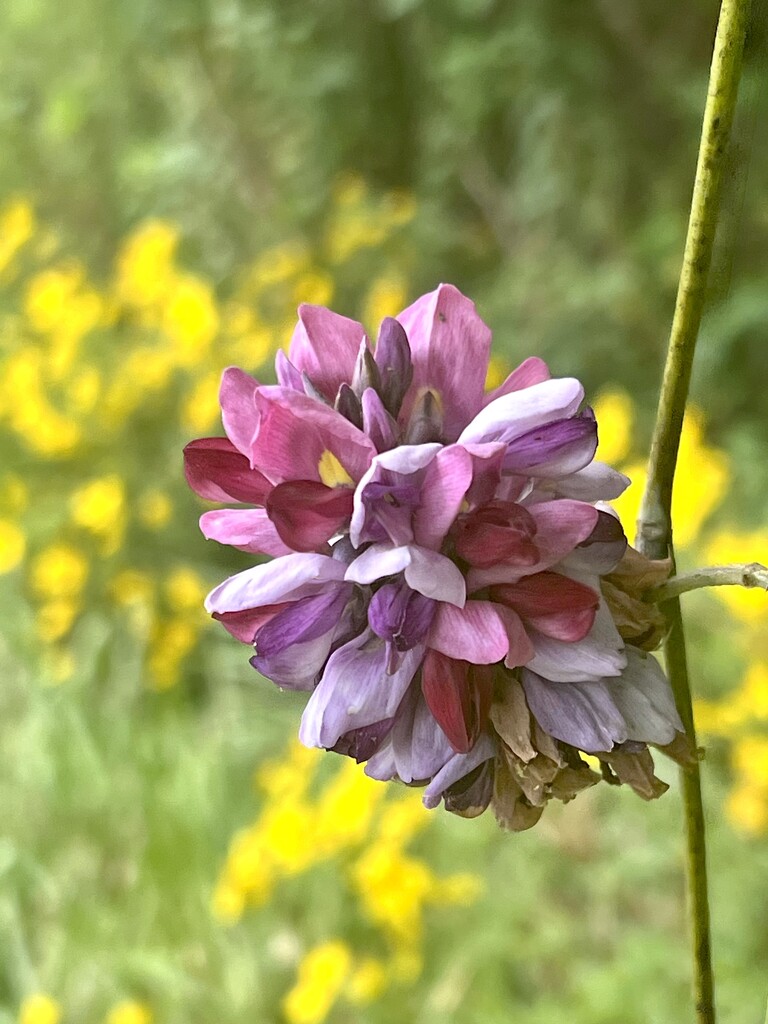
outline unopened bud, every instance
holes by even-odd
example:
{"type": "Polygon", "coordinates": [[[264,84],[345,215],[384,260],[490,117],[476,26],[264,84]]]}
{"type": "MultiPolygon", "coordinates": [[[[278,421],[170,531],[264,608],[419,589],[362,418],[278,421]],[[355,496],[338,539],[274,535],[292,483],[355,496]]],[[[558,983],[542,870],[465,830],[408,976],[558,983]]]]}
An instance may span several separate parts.
{"type": "Polygon", "coordinates": [[[413,369],[409,344],[405,330],[396,319],[389,317],[382,321],[379,331],[375,354],[375,359],[381,378],[381,387],[379,391],[387,411],[394,417],[398,416],[403,399],[413,379],[413,369]]]}
{"type": "Polygon", "coordinates": [[[412,410],[404,440],[404,444],[418,444],[436,442],[441,440],[443,421],[441,403],[436,393],[428,389],[419,396],[412,410]]]}

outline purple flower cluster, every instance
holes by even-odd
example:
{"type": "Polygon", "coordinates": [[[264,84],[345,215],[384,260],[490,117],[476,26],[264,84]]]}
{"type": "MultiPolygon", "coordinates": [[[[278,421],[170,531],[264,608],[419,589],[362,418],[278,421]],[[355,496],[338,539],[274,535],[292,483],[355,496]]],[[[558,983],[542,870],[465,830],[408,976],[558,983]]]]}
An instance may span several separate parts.
{"type": "Polygon", "coordinates": [[[549,798],[567,799],[600,779],[579,753],[596,754],[608,782],[624,781],[648,799],[667,788],[654,776],[648,743],[685,758],[683,730],[667,680],[648,650],[658,638],[658,623],[639,591],[667,568],[633,553],[608,502],[626,489],[628,478],[594,459],[598,426],[577,379],[553,379],[541,359],[527,358],[493,393],[484,393],[492,336],[470,301],[451,285],[442,285],[382,324],[374,349],[360,324],[321,307],[302,306],[288,355],[277,353],[277,385],[262,385],[236,367],[224,371],[220,395],[225,436],[192,441],[185,450],[186,479],[202,498],[241,506],[205,512],[200,525],[205,537],[272,558],[226,580],[208,596],[206,607],[235,637],[254,648],[250,664],[277,685],[309,694],[300,729],[301,742],[355,757],[372,777],[424,786],[424,803],[468,816],[480,813],[492,802],[499,821],[516,830],[535,823],[549,798]]]}

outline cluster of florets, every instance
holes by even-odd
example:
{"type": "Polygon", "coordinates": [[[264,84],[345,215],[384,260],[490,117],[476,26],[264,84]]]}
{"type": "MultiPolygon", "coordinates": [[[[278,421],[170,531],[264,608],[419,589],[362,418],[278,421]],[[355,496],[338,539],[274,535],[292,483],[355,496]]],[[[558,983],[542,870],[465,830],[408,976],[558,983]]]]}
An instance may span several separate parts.
{"type": "Polygon", "coordinates": [[[535,824],[549,798],[567,799],[601,779],[628,783],[646,799],[667,788],[655,777],[648,743],[685,758],[683,730],[666,677],[648,650],[659,641],[659,619],[640,591],[665,576],[666,566],[647,562],[629,548],[620,523],[608,504],[630,483],[622,474],[595,460],[597,425],[577,379],[553,378],[540,358],[527,358],[494,392],[484,393],[492,336],[470,301],[451,285],[443,285],[382,324],[374,349],[360,324],[321,307],[302,306],[288,355],[276,356],[277,385],[262,385],[236,367],[225,370],[220,394],[225,436],[192,441],[184,451],[188,482],[203,498],[242,505],[206,512],[200,520],[204,536],[249,552],[274,557],[226,580],[207,597],[207,608],[235,637],[253,648],[252,666],[279,686],[309,694],[299,733],[302,742],[357,758],[371,777],[424,786],[424,803],[470,817],[492,804],[500,823],[517,830],[535,824]],[[581,752],[598,756],[603,772],[592,771],[581,752]]]}

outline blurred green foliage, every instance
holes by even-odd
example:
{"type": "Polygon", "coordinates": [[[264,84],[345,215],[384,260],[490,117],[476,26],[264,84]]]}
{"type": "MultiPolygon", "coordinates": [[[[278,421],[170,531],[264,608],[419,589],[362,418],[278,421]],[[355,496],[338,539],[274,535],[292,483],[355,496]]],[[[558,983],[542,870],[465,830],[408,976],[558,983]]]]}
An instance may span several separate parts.
{"type": "MultiPolygon", "coordinates": [[[[647,436],[674,299],[717,5],[703,0],[678,8],[658,0],[504,3],[499,0],[171,0],[162,6],[142,0],[7,0],[0,12],[0,211],[0,359],[0,572],[0,671],[0,1024],[57,1024],[60,1004],[66,1024],[225,1024],[276,1020],[309,950],[340,935],[356,956],[384,957],[382,937],[357,906],[343,857],[279,879],[267,900],[216,916],[216,895],[238,836],[271,805],[251,784],[255,767],[282,755],[299,713],[296,700],[256,681],[236,644],[208,629],[199,602],[207,584],[248,564],[248,556],[207,545],[194,531],[199,504],[183,487],[179,448],[191,435],[216,431],[215,392],[219,372],[230,360],[258,373],[289,330],[293,307],[304,298],[374,322],[445,279],[472,295],[494,332],[499,365],[535,353],[604,394],[600,419],[613,460],[637,471],[647,436]],[[50,1004],[20,1004],[35,992],[51,993],[50,1004]]],[[[416,978],[395,980],[370,1002],[341,997],[329,1021],[572,1024],[671,1024],[689,1015],[678,797],[669,765],[670,796],[648,807],[622,791],[585,795],[524,836],[501,835],[489,819],[466,823],[435,814],[408,854],[417,860],[393,884],[472,870],[486,890],[470,907],[424,906],[416,978]]],[[[765,557],[768,420],[764,392],[768,311],[768,174],[765,1],[756,0],[712,286],[693,387],[701,410],[692,421],[678,500],[687,529],[682,561],[765,557]]],[[[713,911],[723,1022],[760,1021],[766,994],[768,858],[768,632],[753,594],[729,602],[698,594],[688,604],[702,727],[713,737],[705,770],[712,837],[713,911]]]]}

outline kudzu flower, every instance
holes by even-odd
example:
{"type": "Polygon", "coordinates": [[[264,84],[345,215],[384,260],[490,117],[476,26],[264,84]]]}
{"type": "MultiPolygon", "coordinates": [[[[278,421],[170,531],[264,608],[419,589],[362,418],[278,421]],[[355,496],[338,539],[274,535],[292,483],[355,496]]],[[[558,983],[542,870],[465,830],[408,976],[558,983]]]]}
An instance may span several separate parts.
{"type": "Polygon", "coordinates": [[[360,324],[321,307],[302,305],[288,354],[276,355],[277,385],[262,385],[238,368],[224,371],[220,396],[225,437],[198,439],[185,448],[185,471],[191,487],[205,499],[240,504],[202,514],[203,535],[245,551],[273,557],[226,580],[209,594],[205,606],[234,637],[253,647],[252,666],[280,687],[308,693],[299,734],[302,743],[354,757],[371,777],[424,787],[423,803],[473,817],[492,803],[499,822],[513,830],[531,827],[551,797],[566,800],[600,780],[581,755],[597,755],[607,782],[626,782],[648,800],[667,789],[654,775],[649,743],[682,760],[689,756],[668,680],[648,650],[661,638],[658,617],[641,593],[669,571],[629,550],[620,522],[608,504],[625,490],[629,479],[595,459],[598,426],[577,379],[552,377],[544,361],[529,357],[493,392],[484,391],[492,335],[470,301],[452,285],[442,285],[381,325],[374,349],[360,324]]]}

